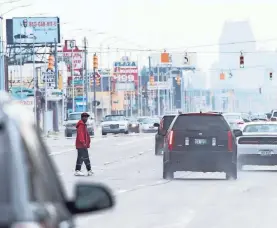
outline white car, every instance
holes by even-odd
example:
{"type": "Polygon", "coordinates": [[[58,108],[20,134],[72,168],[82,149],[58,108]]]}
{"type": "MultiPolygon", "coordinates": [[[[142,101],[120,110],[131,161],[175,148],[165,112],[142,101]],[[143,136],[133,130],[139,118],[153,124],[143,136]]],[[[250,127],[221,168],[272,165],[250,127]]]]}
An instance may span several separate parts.
{"type": "Polygon", "coordinates": [[[258,122],[247,123],[244,127],[242,131],[242,136],[237,138],[238,158],[238,164],[239,169],[242,169],[243,165],[277,165],[277,122],[273,122],[257,121],[258,122]]]}
{"type": "Polygon", "coordinates": [[[160,119],[156,118],[147,118],[143,120],[141,124],[141,128],[142,132],[146,133],[149,132],[149,133],[153,132],[153,133],[158,131],[158,128],[153,126],[155,125],[153,124],[158,123],[160,123],[160,119]]]}
{"type": "Polygon", "coordinates": [[[101,124],[102,131],[102,135],[108,135],[106,134],[111,133],[115,134],[122,133],[128,134],[129,132],[128,128],[129,122],[127,118],[123,115],[106,115],[101,124]]]}
{"type": "Polygon", "coordinates": [[[229,124],[232,129],[238,129],[242,130],[243,129],[245,124],[249,122],[250,122],[250,117],[244,114],[240,113],[223,113],[222,115],[226,120],[229,124]]]}
{"type": "MultiPolygon", "coordinates": [[[[65,137],[72,137],[72,135],[76,133],[77,129],[76,130],[76,125],[79,121],[81,118],[81,114],[84,112],[73,112],[69,114],[67,119],[66,120],[64,125],[65,127],[65,137]]],[[[94,132],[95,126],[94,121],[95,123],[94,115],[90,113],[88,113],[90,116],[86,124],[87,124],[87,128],[90,135],[90,136],[94,136],[94,132]]]]}

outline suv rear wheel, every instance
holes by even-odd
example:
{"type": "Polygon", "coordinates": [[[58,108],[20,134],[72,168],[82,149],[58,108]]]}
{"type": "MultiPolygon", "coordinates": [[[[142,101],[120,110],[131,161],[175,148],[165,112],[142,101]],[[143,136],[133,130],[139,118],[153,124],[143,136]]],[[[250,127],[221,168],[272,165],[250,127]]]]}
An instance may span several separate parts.
{"type": "Polygon", "coordinates": [[[226,179],[229,180],[236,180],[237,178],[237,168],[236,164],[232,164],[231,169],[231,171],[230,172],[226,172],[226,179]]]}

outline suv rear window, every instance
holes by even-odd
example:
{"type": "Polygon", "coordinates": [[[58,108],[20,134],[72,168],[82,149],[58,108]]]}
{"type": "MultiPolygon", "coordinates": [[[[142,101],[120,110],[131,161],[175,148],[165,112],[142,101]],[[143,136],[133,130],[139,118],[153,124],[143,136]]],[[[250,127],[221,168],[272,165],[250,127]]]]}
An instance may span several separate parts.
{"type": "Polygon", "coordinates": [[[226,131],[230,130],[229,126],[225,120],[223,116],[217,115],[180,115],[176,120],[173,127],[173,130],[197,130],[204,131],[212,128],[213,130],[217,129],[222,131],[226,131]]]}
{"type": "Polygon", "coordinates": [[[163,130],[168,130],[168,129],[172,122],[175,117],[176,116],[164,116],[163,119],[163,130]]]}

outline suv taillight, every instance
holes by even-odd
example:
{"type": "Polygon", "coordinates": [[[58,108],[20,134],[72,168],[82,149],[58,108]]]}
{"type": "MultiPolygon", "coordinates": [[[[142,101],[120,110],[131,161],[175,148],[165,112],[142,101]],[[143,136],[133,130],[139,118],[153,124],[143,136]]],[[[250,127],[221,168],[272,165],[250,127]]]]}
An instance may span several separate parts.
{"type": "Polygon", "coordinates": [[[169,151],[172,151],[173,147],[174,133],[172,129],[169,133],[168,138],[168,147],[169,151]]]}
{"type": "Polygon", "coordinates": [[[231,152],[233,151],[233,136],[231,131],[228,131],[228,151],[231,152]]]}

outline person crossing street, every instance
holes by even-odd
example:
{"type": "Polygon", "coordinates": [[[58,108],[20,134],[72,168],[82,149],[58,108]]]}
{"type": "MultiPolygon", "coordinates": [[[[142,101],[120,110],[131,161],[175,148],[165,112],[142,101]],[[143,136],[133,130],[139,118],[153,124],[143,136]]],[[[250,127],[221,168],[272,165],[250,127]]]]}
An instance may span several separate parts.
{"type": "Polygon", "coordinates": [[[75,170],[75,176],[84,176],[84,175],[81,170],[82,164],[84,162],[86,166],[86,168],[88,172],[88,176],[94,175],[91,169],[91,166],[88,152],[88,148],[90,148],[90,137],[89,132],[88,132],[86,123],[88,119],[89,115],[88,113],[82,113],[81,116],[81,120],[77,123],[76,128],[77,128],[76,143],[75,143],[78,155],[77,154],[77,158],[75,170]]]}

